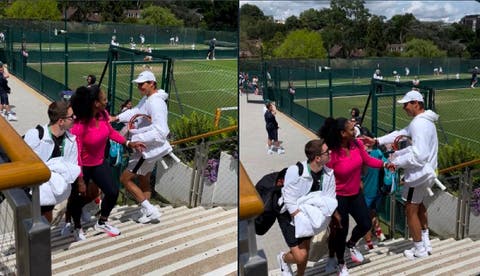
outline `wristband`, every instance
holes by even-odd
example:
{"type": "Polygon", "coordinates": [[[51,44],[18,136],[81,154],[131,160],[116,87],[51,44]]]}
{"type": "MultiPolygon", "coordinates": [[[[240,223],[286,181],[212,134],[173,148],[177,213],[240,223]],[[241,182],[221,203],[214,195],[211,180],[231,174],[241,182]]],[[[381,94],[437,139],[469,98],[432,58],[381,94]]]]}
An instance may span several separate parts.
{"type": "Polygon", "coordinates": [[[125,144],[127,148],[129,146],[130,142],[129,140],[126,140],[126,144],[125,144]]]}

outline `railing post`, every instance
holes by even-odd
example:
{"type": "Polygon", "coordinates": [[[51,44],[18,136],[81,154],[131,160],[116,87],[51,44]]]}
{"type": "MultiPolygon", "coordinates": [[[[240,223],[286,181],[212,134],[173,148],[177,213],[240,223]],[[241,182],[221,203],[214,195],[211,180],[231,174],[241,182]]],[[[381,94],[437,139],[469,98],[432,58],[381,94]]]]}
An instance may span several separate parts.
{"type": "Polygon", "coordinates": [[[390,238],[393,238],[395,233],[395,218],[396,198],[394,193],[390,195],[390,219],[389,234],[390,238]]]}
{"type": "MultiPolygon", "coordinates": [[[[32,213],[35,209],[40,210],[39,200],[37,202],[38,205],[32,204],[22,189],[11,189],[4,192],[10,205],[14,211],[16,240],[15,242],[17,266],[18,275],[51,275],[51,256],[50,233],[50,225],[44,218],[39,216],[30,220],[32,213]]],[[[38,190],[38,186],[36,186],[37,194],[38,199],[39,199],[38,190]]]]}
{"type": "Polygon", "coordinates": [[[250,276],[264,275],[268,275],[268,266],[264,251],[262,250],[258,251],[257,249],[254,219],[248,219],[240,221],[239,226],[239,244],[244,244],[246,239],[248,243],[248,252],[241,252],[244,250],[241,250],[240,261],[240,275],[250,276]]]}

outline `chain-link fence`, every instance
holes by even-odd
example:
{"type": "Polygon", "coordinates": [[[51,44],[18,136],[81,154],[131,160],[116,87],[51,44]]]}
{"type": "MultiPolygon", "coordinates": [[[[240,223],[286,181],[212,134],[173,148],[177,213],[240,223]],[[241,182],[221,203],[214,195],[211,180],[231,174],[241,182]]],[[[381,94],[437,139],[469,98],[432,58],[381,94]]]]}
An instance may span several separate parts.
{"type": "Polygon", "coordinates": [[[12,209],[5,198],[3,194],[0,194],[0,200],[1,198],[0,207],[0,275],[16,275],[15,248],[15,243],[14,218],[12,209]]]}
{"type": "MultiPolygon", "coordinates": [[[[395,102],[396,97],[391,97],[392,93],[399,95],[409,91],[414,86],[412,82],[415,73],[421,83],[417,86],[425,92],[432,90],[432,108],[441,116],[438,124],[439,138],[442,143],[450,143],[456,140],[471,145],[480,152],[480,142],[478,130],[475,126],[478,120],[474,114],[475,107],[478,103],[476,96],[476,89],[469,88],[471,70],[480,60],[468,60],[456,58],[429,59],[413,58],[385,58],[383,59],[370,59],[352,60],[342,59],[322,60],[240,60],[239,70],[250,77],[244,86],[249,86],[254,75],[259,77],[259,85],[263,90],[263,99],[275,100],[279,109],[313,131],[318,130],[326,117],[350,117],[351,108],[356,107],[361,110],[367,107],[365,121],[367,127],[372,127],[370,115],[372,106],[368,105],[372,78],[375,69],[380,68],[383,72],[393,70],[402,75],[398,82],[394,82],[393,73],[388,76],[384,75],[385,86],[385,95],[390,95],[377,111],[379,116],[375,120],[387,117],[390,124],[389,130],[403,126],[408,119],[404,113],[395,102]],[[409,68],[408,78],[406,78],[405,67],[409,68]],[[438,69],[433,74],[432,66],[438,69]]],[[[250,89],[244,89],[248,93],[250,89]]]]}
{"type": "Polygon", "coordinates": [[[237,54],[237,32],[216,31],[179,27],[159,27],[155,25],[126,24],[118,23],[105,23],[99,24],[72,22],[52,21],[41,21],[5,19],[0,23],[0,31],[4,33],[5,39],[4,46],[12,50],[19,50],[23,47],[28,50],[30,59],[35,62],[43,54],[43,58],[52,62],[61,62],[64,58],[64,48],[68,43],[69,58],[76,61],[102,58],[102,53],[106,53],[113,37],[120,47],[143,50],[151,47],[153,51],[161,51],[161,54],[173,57],[186,58],[200,57],[194,52],[202,52],[201,57],[205,58],[209,42],[212,38],[216,38],[216,46],[217,57],[226,57],[235,58],[237,54]]]}

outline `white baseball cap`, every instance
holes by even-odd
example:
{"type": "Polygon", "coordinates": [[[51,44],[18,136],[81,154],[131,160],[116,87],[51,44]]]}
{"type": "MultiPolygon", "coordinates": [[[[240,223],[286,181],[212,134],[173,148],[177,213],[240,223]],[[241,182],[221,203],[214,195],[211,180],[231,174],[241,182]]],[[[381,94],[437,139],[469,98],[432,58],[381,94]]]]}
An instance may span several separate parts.
{"type": "Polygon", "coordinates": [[[424,102],[424,100],[422,95],[420,92],[413,90],[405,94],[403,98],[397,101],[397,102],[401,104],[406,103],[412,101],[424,102]]]}
{"type": "Polygon", "coordinates": [[[153,81],[156,82],[156,79],[154,75],[151,71],[144,71],[140,73],[137,78],[132,81],[132,82],[139,83],[144,83],[149,81],[153,81]]]}

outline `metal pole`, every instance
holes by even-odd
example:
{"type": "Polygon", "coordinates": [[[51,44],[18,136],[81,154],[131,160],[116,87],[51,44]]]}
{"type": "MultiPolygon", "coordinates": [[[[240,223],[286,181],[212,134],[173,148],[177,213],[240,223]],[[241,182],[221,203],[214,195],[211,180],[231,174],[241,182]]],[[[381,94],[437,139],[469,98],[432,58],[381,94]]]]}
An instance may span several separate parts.
{"type": "Polygon", "coordinates": [[[64,77],[65,83],[65,88],[67,91],[68,87],[68,43],[67,24],[67,14],[68,0],[67,0],[64,9],[64,31],[65,29],[64,38],[64,47],[65,63],[64,67],[65,67],[64,71],[65,73],[64,77]]]}
{"type": "MultiPolygon", "coordinates": [[[[328,71],[329,89],[329,107],[330,111],[329,116],[332,117],[333,117],[333,103],[332,86],[332,70],[331,63],[330,54],[328,51],[327,55],[328,59],[328,67],[330,68],[328,71]]],[[[330,47],[328,50],[329,51],[330,47]]]]}

